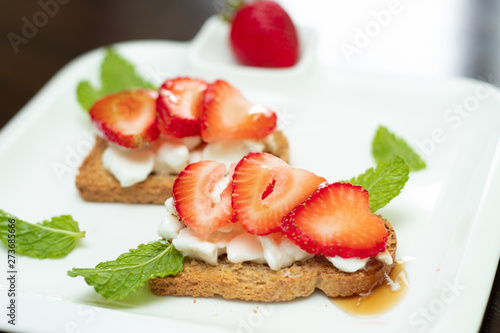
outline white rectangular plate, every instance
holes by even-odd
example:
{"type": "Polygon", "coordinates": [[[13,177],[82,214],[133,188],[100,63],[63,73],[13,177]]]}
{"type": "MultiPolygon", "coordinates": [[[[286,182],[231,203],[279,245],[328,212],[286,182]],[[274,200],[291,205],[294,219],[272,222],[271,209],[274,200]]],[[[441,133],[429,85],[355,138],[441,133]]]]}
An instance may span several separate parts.
{"type": "MultiPolygon", "coordinates": [[[[55,260],[38,260],[18,255],[17,326],[10,326],[2,313],[0,329],[37,332],[135,332],[150,329],[215,332],[276,332],[335,331],[409,332],[430,331],[471,332],[479,328],[500,254],[500,228],[495,207],[500,196],[499,156],[500,118],[500,95],[495,88],[484,83],[465,79],[429,80],[400,77],[385,77],[343,71],[316,63],[304,70],[281,78],[279,74],[232,74],[231,70],[203,75],[204,79],[225,78],[242,90],[249,99],[268,105],[278,112],[282,127],[291,142],[291,165],[308,169],[333,181],[347,179],[374,165],[371,155],[371,141],[378,125],[383,124],[417,148],[428,164],[425,170],[412,173],[402,194],[379,212],[393,223],[398,236],[398,257],[414,258],[407,265],[410,287],[404,300],[391,311],[375,317],[361,318],[345,314],[319,291],[306,298],[279,304],[263,304],[255,302],[230,301],[220,298],[154,297],[146,286],[122,301],[110,302],[100,296],[80,278],[71,278],[65,273],[73,267],[94,267],[99,261],[111,260],[141,243],[158,239],[156,229],[165,213],[164,206],[87,203],[80,198],[74,184],[77,167],[94,142],[88,116],[77,103],[75,93],[78,82],[84,78],[96,81],[104,50],[96,50],[80,57],[69,64],[46,85],[0,133],[0,207],[24,220],[35,222],[62,214],[72,214],[87,235],[66,258],[55,260]]],[[[181,75],[202,76],[189,62],[190,44],[161,41],[143,41],[118,44],[117,51],[136,64],[142,74],[158,84],[166,78],[181,75]]],[[[0,304],[7,304],[6,268],[2,268],[0,279],[0,304]]],[[[6,247],[0,246],[0,261],[7,262],[6,247]]]]}

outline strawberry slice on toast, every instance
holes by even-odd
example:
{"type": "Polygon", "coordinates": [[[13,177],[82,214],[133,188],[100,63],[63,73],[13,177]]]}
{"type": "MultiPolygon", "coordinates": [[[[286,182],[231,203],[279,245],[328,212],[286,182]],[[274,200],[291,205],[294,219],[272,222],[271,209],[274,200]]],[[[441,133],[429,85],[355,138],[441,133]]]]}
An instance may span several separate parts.
{"type": "Polygon", "coordinates": [[[224,163],[206,160],[194,163],[189,165],[180,173],[173,186],[172,194],[177,213],[181,221],[188,226],[199,236],[207,235],[233,221],[234,212],[231,206],[231,196],[232,188],[231,183],[232,171],[234,167],[227,171],[224,163]]]}
{"type": "Polygon", "coordinates": [[[157,101],[157,110],[160,130],[163,134],[170,135],[179,138],[190,136],[200,135],[200,118],[202,110],[202,101],[204,92],[207,86],[206,82],[202,80],[186,77],[180,77],[165,81],[159,90],[159,97],[157,101]]]}
{"type": "Polygon", "coordinates": [[[154,91],[142,89],[131,90],[109,95],[97,101],[89,111],[92,122],[99,132],[110,141],[127,148],[140,148],[157,139],[160,133],[158,129],[155,109],[156,103],[157,93],[154,91]]]}
{"type": "Polygon", "coordinates": [[[203,141],[208,143],[231,140],[253,139],[258,140],[272,133],[276,127],[277,117],[275,113],[266,107],[259,104],[254,104],[249,101],[242,95],[240,91],[225,81],[218,80],[207,86],[203,100],[203,111],[201,119],[201,134],[203,141]]]}
{"type": "Polygon", "coordinates": [[[268,153],[250,153],[236,165],[233,177],[233,190],[232,205],[238,220],[249,233],[260,235],[264,235],[279,231],[281,220],[290,210],[303,201],[317,189],[326,180],[311,172],[301,169],[295,169],[282,160],[268,153]]]}
{"type": "Polygon", "coordinates": [[[317,190],[308,198],[285,216],[281,224],[281,230],[285,235],[304,250],[310,253],[321,255],[327,257],[339,256],[343,258],[352,258],[357,257],[361,258],[372,257],[385,250],[388,234],[381,219],[369,210],[368,192],[361,187],[347,183],[333,183],[317,190]]]}

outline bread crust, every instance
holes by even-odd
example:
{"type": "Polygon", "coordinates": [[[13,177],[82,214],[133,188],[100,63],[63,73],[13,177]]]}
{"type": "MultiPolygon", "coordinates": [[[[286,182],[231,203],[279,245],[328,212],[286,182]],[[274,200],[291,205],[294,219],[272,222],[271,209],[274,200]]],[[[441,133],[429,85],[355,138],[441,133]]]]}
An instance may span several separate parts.
{"type": "MultiPolygon", "coordinates": [[[[303,261],[294,263],[292,266],[278,270],[271,270],[268,265],[247,262],[236,264],[230,263],[225,256],[219,257],[219,265],[212,266],[198,260],[186,258],[184,262],[184,270],[175,276],[156,278],[149,281],[153,293],[157,295],[191,296],[196,297],[211,297],[215,295],[220,295],[227,299],[240,299],[248,301],[274,302],[291,300],[298,297],[305,297],[311,294],[316,288],[322,290],[328,297],[349,296],[368,292],[373,288],[383,283],[386,275],[390,274],[395,264],[388,265],[377,260],[371,258],[364,269],[353,273],[347,273],[340,271],[323,257],[316,257],[303,261]]],[[[397,244],[396,234],[390,223],[383,218],[384,223],[389,235],[387,243],[387,249],[391,255],[394,263],[397,244]]]]}
{"type": "MultiPolygon", "coordinates": [[[[107,141],[97,136],[95,145],[80,167],[75,183],[80,195],[85,201],[102,202],[136,203],[153,204],[163,204],[171,195],[172,187],[177,175],[150,174],[145,180],[130,187],[122,187],[116,178],[103,167],[102,160],[102,155],[107,146],[107,141]]],[[[288,141],[284,134],[280,131],[276,131],[272,134],[274,137],[274,146],[265,139],[265,151],[273,154],[288,162],[289,152],[288,141]]]]}

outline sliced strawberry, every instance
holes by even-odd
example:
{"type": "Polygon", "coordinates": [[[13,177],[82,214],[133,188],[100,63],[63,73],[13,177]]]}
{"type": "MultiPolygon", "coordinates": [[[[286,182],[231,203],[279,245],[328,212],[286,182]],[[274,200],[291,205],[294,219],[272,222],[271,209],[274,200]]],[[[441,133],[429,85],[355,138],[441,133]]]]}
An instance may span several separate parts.
{"type": "Polygon", "coordinates": [[[155,107],[157,95],[156,91],[137,89],[109,95],[97,101],[92,107],[89,112],[93,123],[99,132],[103,135],[110,141],[128,148],[139,148],[157,139],[159,135],[157,123],[155,107]]]}
{"type": "Polygon", "coordinates": [[[169,134],[179,138],[190,136],[200,135],[200,119],[202,108],[201,104],[204,92],[207,86],[206,82],[202,80],[185,77],[180,77],[165,81],[159,90],[159,97],[157,101],[157,105],[158,119],[160,124],[159,127],[162,133],[169,134]]]}
{"type": "Polygon", "coordinates": [[[208,86],[203,99],[203,109],[201,129],[202,140],[208,143],[228,140],[251,139],[260,139],[272,133],[276,127],[277,118],[275,113],[262,105],[251,103],[242,95],[240,91],[225,81],[218,80],[208,86]]]}
{"type": "Polygon", "coordinates": [[[369,210],[368,192],[361,187],[346,183],[334,183],[319,189],[303,202],[292,210],[283,220],[281,224],[282,232],[294,242],[307,252],[321,255],[326,257],[339,256],[343,258],[351,258],[355,257],[364,258],[374,256],[385,250],[388,234],[381,219],[369,210]]]}
{"type": "Polygon", "coordinates": [[[284,216],[294,207],[303,201],[326,180],[306,170],[293,168],[280,159],[268,153],[250,153],[237,164],[233,178],[233,192],[232,205],[238,219],[246,230],[250,233],[260,235],[265,235],[273,232],[280,231],[280,223],[284,216]]]}
{"type": "Polygon", "coordinates": [[[174,201],[176,210],[181,220],[195,232],[198,236],[204,236],[225,225],[233,220],[234,212],[231,206],[231,194],[232,190],[231,181],[231,170],[228,172],[225,164],[214,161],[201,161],[189,165],[180,173],[173,186],[172,194],[174,201]],[[214,191],[219,191],[221,194],[215,194],[214,191]]]}

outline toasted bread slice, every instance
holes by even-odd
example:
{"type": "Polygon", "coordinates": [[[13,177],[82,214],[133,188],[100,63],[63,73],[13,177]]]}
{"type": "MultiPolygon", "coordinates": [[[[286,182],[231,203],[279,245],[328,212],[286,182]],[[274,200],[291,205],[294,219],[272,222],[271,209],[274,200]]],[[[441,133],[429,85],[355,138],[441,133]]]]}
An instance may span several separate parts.
{"type": "MultiPolygon", "coordinates": [[[[115,177],[104,168],[102,162],[102,155],[107,146],[107,142],[101,138],[96,137],[96,142],[93,149],[85,159],[79,169],[79,173],[76,177],[76,186],[82,198],[87,201],[102,202],[141,203],[163,204],[171,195],[172,187],[177,175],[150,174],[145,180],[130,187],[122,187],[115,177]]],[[[272,134],[274,143],[273,145],[269,144],[268,140],[264,141],[265,145],[265,151],[270,153],[288,162],[289,151],[287,137],[280,131],[276,131],[272,134]]]]}
{"type": "MultiPolygon", "coordinates": [[[[388,265],[375,259],[370,259],[365,269],[352,273],[346,273],[338,270],[329,261],[322,257],[316,257],[303,261],[294,263],[292,266],[274,271],[266,265],[247,262],[236,264],[230,263],[225,256],[219,257],[219,263],[216,267],[194,259],[186,258],[184,262],[184,271],[172,277],[156,278],[149,281],[153,293],[157,295],[166,295],[204,297],[219,295],[227,299],[239,299],[264,302],[287,301],[295,298],[308,296],[317,288],[321,290],[329,297],[348,296],[364,293],[381,284],[393,268],[394,264],[388,265]]],[[[388,221],[383,219],[389,235],[387,243],[387,248],[394,261],[397,244],[396,234],[388,221]]]]}

